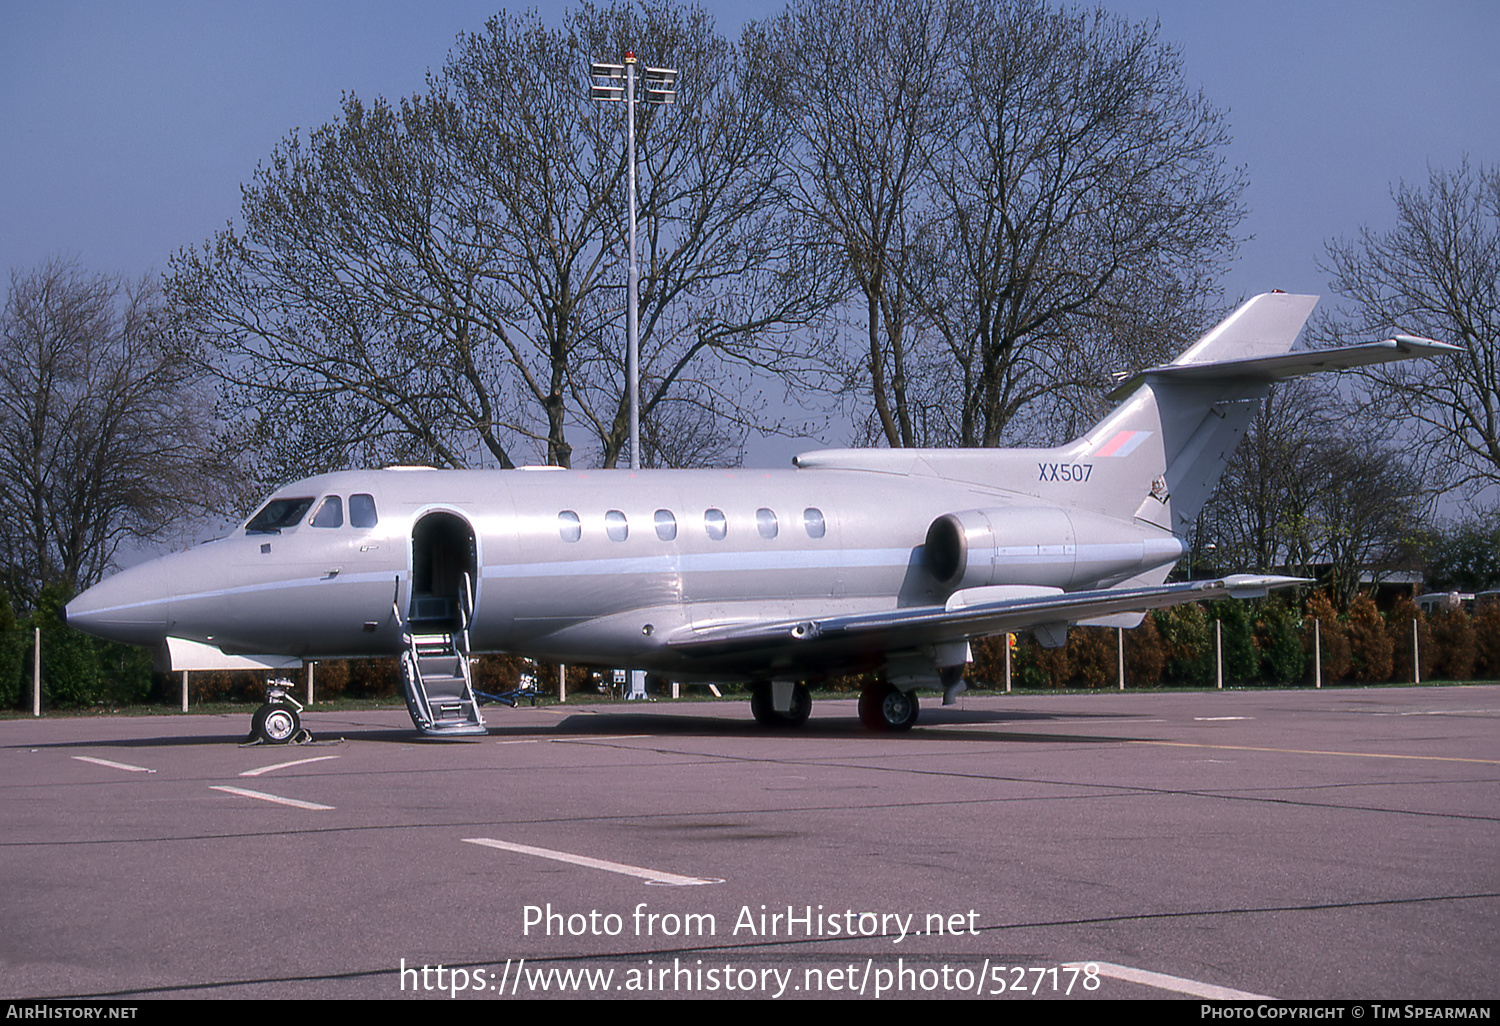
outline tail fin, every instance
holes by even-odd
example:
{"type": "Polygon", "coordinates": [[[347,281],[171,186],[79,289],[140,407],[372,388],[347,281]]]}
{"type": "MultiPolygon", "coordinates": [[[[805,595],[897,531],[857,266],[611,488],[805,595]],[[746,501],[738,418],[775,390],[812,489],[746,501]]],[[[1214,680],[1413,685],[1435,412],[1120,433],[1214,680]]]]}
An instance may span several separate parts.
{"type": "Polygon", "coordinates": [[[1172,362],[1171,366],[1199,365],[1277,356],[1289,351],[1320,297],[1273,292],[1256,296],[1243,304],[1172,362]]]}
{"type": "Polygon", "coordinates": [[[1177,535],[1186,534],[1214,488],[1272,384],[1306,374],[1460,351],[1456,346],[1405,336],[1382,342],[1332,350],[1289,352],[1318,298],[1271,292],[1248,300],[1171,364],[1141,372],[1110,395],[1122,403],[1081,438],[1059,448],[1002,450],[984,449],[852,449],[815,451],[795,457],[796,466],[933,476],[999,487],[1047,506],[1072,507],[1127,521],[1134,519],[1177,535]]]}
{"type": "Polygon", "coordinates": [[[1270,292],[1247,301],[1168,366],[1195,368],[1204,376],[1192,382],[1171,382],[1150,371],[1122,385],[1111,396],[1125,401],[1072,447],[1080,447],[1079,462],[1092,463],[1103,473],[1101,480],[1117,484],[1104,492],[1094,491],[1101,512],[1124,518],[1134,517],[1177,534],[1186,532],[1209,497],[1271,384],[1236,374],[1222,378],[1212,373],[1212,368],[1279,356],[1289,351],[1318,298],[1270,292]]]}
{"type": "Polygon", "coordinates": [[[1116,485],[1090,505],[1101,512],[1138,519],[1181,535],[1190,527],[1210,495],[1272,384],[1307,374],[1457,351],[1455,346],[1408,337],[1334,350],[1288,352],[1319,297],[1271,293],[1253,297],[1169,365],[1148,370],[1120,386],[1110,397],[1124,401],[1085,436],[1066,448],[1073,458],[1104,470],[1099,481],[1116,485]]]}

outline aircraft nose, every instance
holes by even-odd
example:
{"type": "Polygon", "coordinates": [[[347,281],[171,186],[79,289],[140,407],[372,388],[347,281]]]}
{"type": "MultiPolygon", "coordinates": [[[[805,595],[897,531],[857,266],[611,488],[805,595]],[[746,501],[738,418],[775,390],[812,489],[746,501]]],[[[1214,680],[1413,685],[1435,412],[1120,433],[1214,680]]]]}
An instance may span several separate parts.
{"type": "Polygon", "coordinates": [[[157,560],[121,572],[86,590],[67,605],[64,616],[68,625],[92,635],[114,641],[143,645],[154,645],[163,641],[172,622],[170,602],[165,572],[157,560]]]}

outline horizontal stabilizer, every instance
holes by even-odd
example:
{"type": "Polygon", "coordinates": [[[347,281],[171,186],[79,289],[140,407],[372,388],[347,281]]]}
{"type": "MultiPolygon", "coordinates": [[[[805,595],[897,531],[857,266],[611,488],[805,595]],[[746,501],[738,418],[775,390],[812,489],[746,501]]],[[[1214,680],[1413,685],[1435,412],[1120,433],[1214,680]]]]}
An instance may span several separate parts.
{"type": "Polygon", "coordinates": [[[1172,364],[1149,369],[1129,379],[1110,393],[1109,398],[1117,401],[1128,396],[1144,381],[1161,381],[1171,383],[1196,383],[1212,381],[1242,381],[1246,383],[1268,384],[1323,371],[1344,370],[1390,362],[1462,352],[1459,347],[1433,340],[1402,335],[1388,340],[1334,349],[1302,351],[1273,356],[1192,364],[1172,364]]]}

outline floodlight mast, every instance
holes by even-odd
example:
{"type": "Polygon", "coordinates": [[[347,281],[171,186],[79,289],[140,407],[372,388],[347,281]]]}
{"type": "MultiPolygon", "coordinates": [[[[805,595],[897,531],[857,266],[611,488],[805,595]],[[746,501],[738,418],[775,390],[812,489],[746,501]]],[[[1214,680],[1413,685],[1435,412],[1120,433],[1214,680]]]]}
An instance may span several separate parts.
{"type": "MultiPolygon", "coordinates": [[[[627,158],[629,169],[628,247],[629,251],[627,376],[629,393],[631,470],[640,470],[638,296],[635,130],[634,104],[637,60],[634,51],[626,51],[623,65],[594,62],[591,67],[592,78],[591,98],[603,102],[624,102],[626,106],[627,136],[627,158]]],[[[676,69],[643,68],[645,80],[645,102],[671,104],[675,102],[676,69]]]]}

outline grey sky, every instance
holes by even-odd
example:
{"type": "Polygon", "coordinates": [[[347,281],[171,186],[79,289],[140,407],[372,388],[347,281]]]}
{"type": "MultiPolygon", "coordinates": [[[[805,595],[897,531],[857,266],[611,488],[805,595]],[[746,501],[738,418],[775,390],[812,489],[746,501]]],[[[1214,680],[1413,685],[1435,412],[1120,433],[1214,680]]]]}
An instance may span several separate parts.
{"type": "MultiPolygon", "coordinates": [[[[292,128],[312,128],[336,115],[341,91],[396,98],[421,89],[427,70],[438,68],[459,31],[477,31],[498,5],[474,0],[359,2],[115,2],[0,0],[0,267],[23,270],[55,255],[75,257],[89,270],[136,276],[164,268],[172,251],[200,243],[238,214],[239,186],[292,128]]],[[[1237,3],[1104,0],[1103,6],[1135,20],[1160,19],[1162,38],[1181,47],[1188,81],[1229,112],[1234,139],[1229,158],[1248,170],[1246,242],[1226,284],[1230,299],[1274,288],[1326,293],[1325,277],[1315,267],[1327,239],[1391,221],[1390,189],[1397,180],[1424,181],[1428,168],[1500,161],[1500,59],[1500,5],[1487,0],[1452,0],[1420,4],[1314,0],[1237,3]]],[[[779,2],[709,3],[726,34],[782,8],[779,2]]],[[[534,6],[554,23],[567,4],[551,0],[534,6]]]]}

